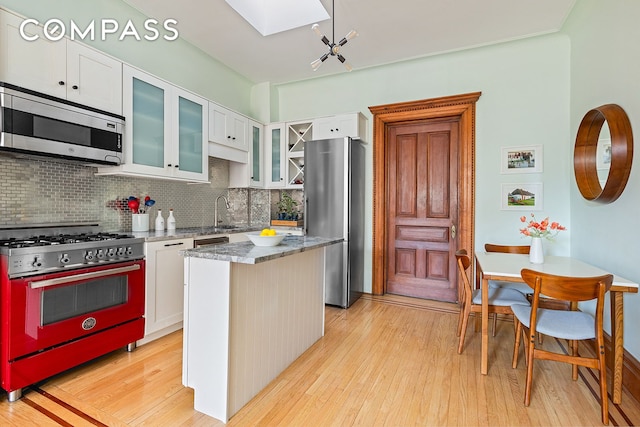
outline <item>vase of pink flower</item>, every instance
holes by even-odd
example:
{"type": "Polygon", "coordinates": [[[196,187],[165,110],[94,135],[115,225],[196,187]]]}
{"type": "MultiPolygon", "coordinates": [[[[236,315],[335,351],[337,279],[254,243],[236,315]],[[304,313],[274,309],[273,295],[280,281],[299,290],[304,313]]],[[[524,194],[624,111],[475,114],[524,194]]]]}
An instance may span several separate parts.
{"type": "Polygon", "coordinates": [[[554,239],[560,231],[566,230],[566,228],[557,222],[550,222],[549,217],[539,222],[535,220],[535,215],[531,213],[531,219],[527,220],[526,216],[520,217],[521,222],[526,224],[524,228],[520,229],[521,234],[531,237],[530,256],[530,262],[532,263],[539,264],[544,263],[544,251],[542,243],[543,238],[553,241],[554,239]]]}

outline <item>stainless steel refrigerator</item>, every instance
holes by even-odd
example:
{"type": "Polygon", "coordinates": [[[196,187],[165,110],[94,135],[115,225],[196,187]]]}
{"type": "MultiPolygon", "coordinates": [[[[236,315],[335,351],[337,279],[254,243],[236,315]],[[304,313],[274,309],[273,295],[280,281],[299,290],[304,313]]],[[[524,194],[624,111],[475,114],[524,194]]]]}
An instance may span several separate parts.
{"type": "Polygon", "coordinates": [[[305,208],[304,217],[306,234],[310,236],[331,237],[342,237],[345,242],[327,247],[325,266],[326,287],[325,292],[325,304],[347,308],[360,297],[363,291],[364,259],[365,150],[361,141],[347,138],[307,141],[304,148],[304,186],[305,208]]]}

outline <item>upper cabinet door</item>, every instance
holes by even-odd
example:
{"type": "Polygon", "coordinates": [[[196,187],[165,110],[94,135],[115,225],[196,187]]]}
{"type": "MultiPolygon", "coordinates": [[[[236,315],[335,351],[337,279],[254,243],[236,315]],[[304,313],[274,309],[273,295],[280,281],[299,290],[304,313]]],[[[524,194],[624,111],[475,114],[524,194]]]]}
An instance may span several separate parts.
{"type": "Polygon", "coordinates": [[[266,170],[265,187],[270,188],[280,188],[285,186],[285,133],[285,123],[276,123],[266,126],[265,133],[266,138],[265,149],[265,160],[266,170]]]}
{"type": "Polygon", "coordinates": [[[263,132],[264,126],[261,124],[249,119],[250,154],[250,186],[260,188],[264,186],[263,169],[263,132]]]}
{"type": "Polygon", "coordinates": [[[170,134],[170,87],[163,81],[130,67],[125,67],[123,72],[124,76],[124,85],[123,96],[126,101],[124,105],[125,125],[125,155],[126,163],[134,167],[137,172],[155,175],[164,175],[170,153],[166,153],[165,142],[170,134]]]}
{"type": "Polygon", "coordinates": [[[243,151],[248,152],[249,148],[247,136],[248,122],[248,118],[241,115],[212,102],[209,102],[209,141],[243,151]]]}
{"type": "Polygon", "coordinates": [[[79,103],[122,115],[122,63],[110,57],[78,43],[69,41],[67,45],[67,99],[79,103]]]}
{"type": "Polygon", "coordinates": [[[176,152],[173,158],[178,161],[173,165],[175,175],[182,178],[201,179],[208,177],[207,130],[208,101],[191,93],[175,88],[174,93],[177,111],[177,124],[174,135],[179,144],[174,148],[176,152]]]}
{"type": "Polygon", "coordinates": [[[366,117],[360,113],[352,113],[347,114],[318,118],[313,121],[313,140],[317,140],[348,137],[357,138],[366,140],[366,117]]]}
{"type": "Polygon", "coordinates": [[[37,37],[34,41],[28,41],[22,38],[19,28],[24,19],[5,11],[0,11],[0,80],[15,85],[61,98],[66,98],[66,40],[51,41],[44,37],[42,27],[34,25],[27,25],[24,30],[27,35],[37,37]]]}
{"type": "Polygon", "coordinates": [[[27,35],[36,38],[32,41],[27,41],[21,36],[19,28],[23,21],[20,17],[4,11],[0,11],[0,80],[15,85],[117,114],[122,114],[122,62],[78,42],[63,38],[57,41],[52,41],[45,37],[42,28],[33,24],[26,25],[23,30],[27,35]]]}

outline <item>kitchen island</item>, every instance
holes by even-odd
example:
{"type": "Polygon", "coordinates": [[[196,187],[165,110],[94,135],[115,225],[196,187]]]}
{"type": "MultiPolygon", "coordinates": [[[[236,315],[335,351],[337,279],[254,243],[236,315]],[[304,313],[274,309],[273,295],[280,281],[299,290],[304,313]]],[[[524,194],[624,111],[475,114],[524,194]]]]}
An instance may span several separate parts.
{"type": "Polygon", "coordinates": [[[324,334],[324,277],[325,247],[342,242],[342,238],[328,239],[315,237],[287,236],[278,247],[258,247],[249,242],[232,243],[181,251],[185,259],[184,280],[185,286],[183,352],[183,385],[194,389],[194,409],[225,422],[324,334]]]}

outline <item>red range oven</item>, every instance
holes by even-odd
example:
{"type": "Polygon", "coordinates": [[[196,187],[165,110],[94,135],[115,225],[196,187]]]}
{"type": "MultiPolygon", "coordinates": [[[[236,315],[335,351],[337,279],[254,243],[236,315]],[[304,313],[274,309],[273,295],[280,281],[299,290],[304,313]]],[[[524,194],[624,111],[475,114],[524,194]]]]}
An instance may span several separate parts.
{"type": "Polygon", "coordinates": [[[125,235],[105,233],[68,233],[69,229],[63,228],[66,233],[23,238],[0,239],[0,385],[8,393],[10,402],[20,398],[23,388],[75,366],[122,347],[133,350],[136,341],[144,336],[145,265],[143,247],[144,239],[125,235]]]}

